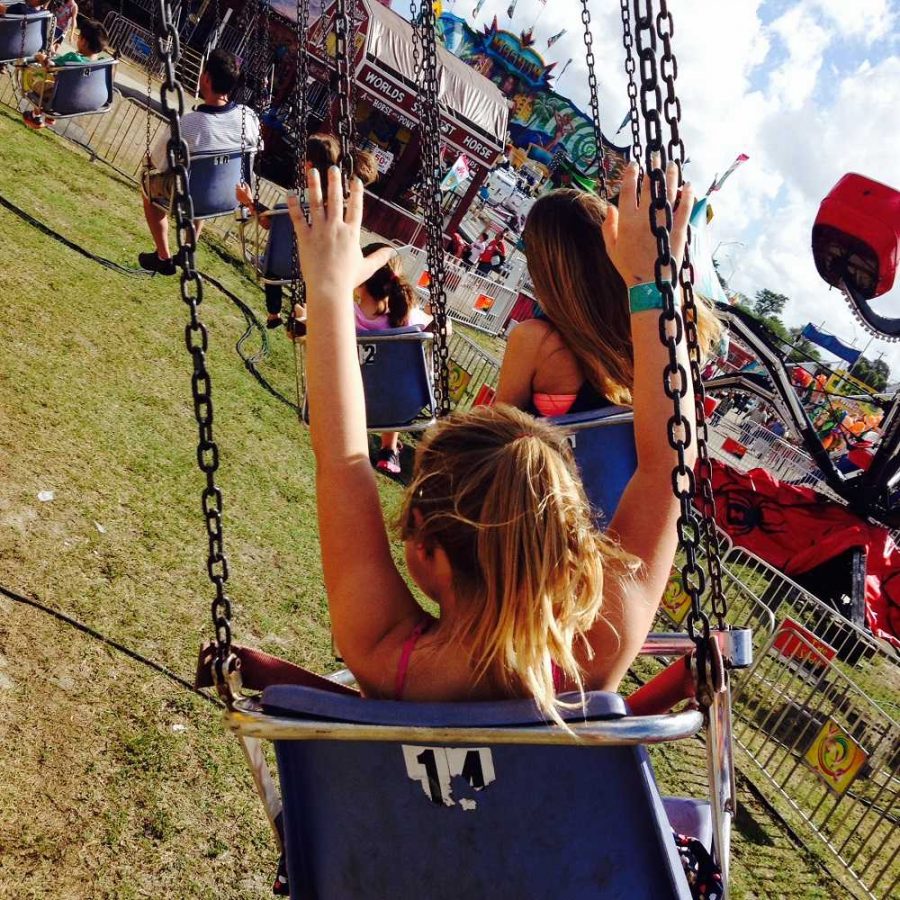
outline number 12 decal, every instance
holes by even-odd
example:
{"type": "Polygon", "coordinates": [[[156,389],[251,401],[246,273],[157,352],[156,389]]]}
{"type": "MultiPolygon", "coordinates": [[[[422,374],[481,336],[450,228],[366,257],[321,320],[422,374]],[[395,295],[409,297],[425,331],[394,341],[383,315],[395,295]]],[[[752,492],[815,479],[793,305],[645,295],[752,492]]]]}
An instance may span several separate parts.
{"type": "Polygon", "coordinates": [[[402,749],[408,777],[412,780],[420,783],[425,794],[433,803],[450,807],[458,805],[464,810],[475,810],[478,802],[471,798],[460,798],[458,802],[453,797],[452,778],[461,778],[476,791],[480,791],[495,781],[495,772],[490,748],[461,748],[427,747],[403,745],[402,749]]]}

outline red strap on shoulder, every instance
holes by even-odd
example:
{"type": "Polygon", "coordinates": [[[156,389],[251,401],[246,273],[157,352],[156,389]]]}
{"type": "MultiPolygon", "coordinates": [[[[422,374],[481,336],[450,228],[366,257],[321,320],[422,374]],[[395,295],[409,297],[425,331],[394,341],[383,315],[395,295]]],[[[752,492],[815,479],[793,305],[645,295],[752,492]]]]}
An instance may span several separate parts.
{"type": "Polygon", "coordinates": [[[690,665],[691,655],[689,654],[676,661],[628,697],[627,701],[633,715],[657,715],[667,713],[681,701],[692,699],[696,696],[696,687],[690,665]]]}

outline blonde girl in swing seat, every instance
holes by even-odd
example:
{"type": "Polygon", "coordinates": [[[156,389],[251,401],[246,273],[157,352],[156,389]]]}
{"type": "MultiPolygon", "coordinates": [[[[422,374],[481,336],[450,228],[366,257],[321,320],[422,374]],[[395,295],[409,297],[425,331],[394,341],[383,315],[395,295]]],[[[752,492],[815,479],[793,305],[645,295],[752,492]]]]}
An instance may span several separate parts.
{"type": "MultiPolygon", "coordinates": [[[[359,243],[363,190],[355,179],[344,211],[339,169],[330,170],[327,207],[317,172],[310,179],[311,224],[306,223],[294,198],[290,202],[308,294],[308,383],[323,570],[336,643],[366,696],[421,701],[466,701],[530,696],[548,719],[560,722],[558,692],[617,689],[649,631],[675,557],[678,504],[670,482],[677,458],[666,433],[673,406],[662,385],[669,354],[659,339],[660,294],[652,283],[657,253],[648,225],[649,188],[637,199],[637,168],[625,172],[619,210],[610,207],[599,230],[606,253],[620,275],[624,302],[629,303],[634,365],[632,393],[638,465],[606,534],[597,533],[568,445],[550,426],[503,404],[449,417],[427,433],[419,447],[399,523],[408,577],[440,608],[436,619],[423,611],[395,563],[369,458],[352,298],[364,262],[359,243]]],[[[672,246],[676,263],[682,258],[693,194],[686,185],[673,215],[672,246]]],[[[666,172],[670,203],[676,203],[677,172],[666,172]]],[[[693,410],[693,394],[688,382],[682,409],[693,410]]],[[[683,370],[689,371],[683,340],[677,350],[683,370]]],[[[685,462],[693,463],[693,445],[685,462]]]]}

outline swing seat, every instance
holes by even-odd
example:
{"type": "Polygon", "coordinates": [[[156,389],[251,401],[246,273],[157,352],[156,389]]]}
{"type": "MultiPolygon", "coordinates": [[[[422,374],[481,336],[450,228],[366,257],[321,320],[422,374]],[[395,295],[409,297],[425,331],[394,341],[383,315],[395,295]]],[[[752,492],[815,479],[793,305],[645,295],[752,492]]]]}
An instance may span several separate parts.
{"type": "Polygon", "coordinates": [[[867,302],[886,293],[893,287],[900,255],[900,192],[863,176],[851,173],[843,177],[822,202],[812,230],[812,245],[814,260],[820,275],[829,284],[843,289],[855,311],[870,328],[886,336],[900,336],[900,318],[887,318],[872,310],[867,302]]]}
{"type": "Polygon", "coordinates": [[[51,24],[56,19],[49,11],[44,10],[26,15],[7,15],[0,17],[0,63],[7,63],[19,60],[30,60],[43,49],[48,48],[51,24]]]}
{"type": "Polygon", "coordinates": [[[263,692],[261,715],[248,716],[240,709],[229,717],[233,730],[246,735],[247,718],[256,718],[252,736],[274,738],[284,806],[284,834],[291,895],[295,900],[399,897],[478,898],[628,898],[632,900],[686,900],[691,896],[672,836],[672,828],[711,841],[710,805],[687,800],[661,800],[646,750],[638,743],[689,737],[701,724],[696,710],[669,716],[632,717],[620,695],[601,692],[588,693],[586,723],[580,710],[565,712],[579,739],[545,723],[531,700],[467,703],[403,703],[363,699],[306,687],[274,686],[263,692]]]}
{"type": "MultiPolygon", "coordinates": [[[[423,331],[417,325],[402,328],[357,332],[357,344],[365,397],[367,431],[378,433],[390,431],[421,432],[436,422],[437,410],[433,390],[430,354],[425,350],[433,339],[432,333],[423,331]]],[[[303,402],[303,420],[309,424],[308,401],[303,402]]]]}
{"type": "MultiPolygon", "coordinates": [[[[238,149],[191,154],[188,175],[189,191],[193,204],[195,221],[215,218],[226,215],[233,215],[239,207],[235,194],[236,187],[240,182],[250,183],[255,151],[248,149],[238,149]]],[[[154,198],[154,205],[168,209],[172,202],[161,203],[154,198]]]]}
{"type": "Polygon", "coordinates": [[[294,253],[295,235],[289,213],[286,204],[280,204],[261,215],[267,217],[270,223],[266,248],[259,266],[259,273],[263,284],[287,285],[297,278],[294,253]]]}
{"type": "Polygon", "coordinates": [[[547,420],[567,432],[589,501],[607,524],[614,514],[625,488],[637,468],[632,411],[624,407],[607,407],[600,410],[562,415],[547,420]]]}
{"type": "Polygon", "coordinates": [[[52,67],[47,71],[55,80],[49,97],[45,99],[38,93],[30,93],[26,96],[33,105],[47,115],[55,119],[66,118],[89,114],[101,114],[109,111],[113,101],[114,82],[117,59],[105,59],[85,63],[52,67]]]}

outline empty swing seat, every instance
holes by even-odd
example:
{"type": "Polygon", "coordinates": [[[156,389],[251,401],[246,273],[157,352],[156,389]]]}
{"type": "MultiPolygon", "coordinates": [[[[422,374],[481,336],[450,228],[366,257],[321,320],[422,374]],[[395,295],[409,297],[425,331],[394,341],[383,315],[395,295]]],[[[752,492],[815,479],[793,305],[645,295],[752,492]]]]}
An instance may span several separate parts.
{"type": "MultiPolygon", "coordinates": [[[[627,898],[631,900],[687,900],[691,894],[676,852],[666,806],[659,795],[645,747],[637,745],[599,745],[584,734],[581,743],[541,744],[541,733],[566,736],[558,727],[546,725],[531,700],[467,703],[403,703],[362,699],[304,687],[275,686],[263,692],[260,737],[274,737],[284,805],[285,845],[293,900],[406,897],[512,900],[627,898]]],[[[668,739],[684,738],[700,727],[698,712],[666,717],[630,717],[621,696],[596,691],[587,695],[587,724],[579,710],[563,714],[576,727],[650,729],[651,718],[680,724],[667,732],[668,739]]],[[[672,800],[681,811],[680,825],[699,827],[706,804],[672,800]]],[[[630,740],[643,739],[632,730],[630,740]]]]}
{"type": "Polygon", "coordinates": [[[40,51],[49,47],[49,39],[51,24],[55,19],[48,10],[27,14],[29,15],[7,15],[0,17],[0,64],[23,59],[31,59],[40,51]]]}
{"type": "Polygon", "coordinates": [[[551,418],[547,420],[565,431],[569,437],[587,495],[594,509],[608,522],[614,514],[623,493],[637,466],[637,460],[634,440],[633,413],[629,408],[616,406],[588,412],[568,414],[551,418]]]}
{"type": "Polygon", "coordinates": [[[82,115],[105,113],[112,107],[116,59],[105,59],[82,63],[52,67],[48,71],[55,80],[48,98],[35,93],[28,94],[28,99],[49,116],[57,119],[82,115]]]}

